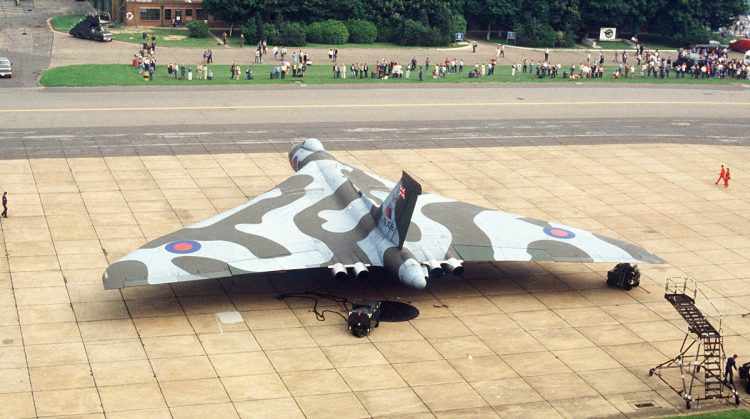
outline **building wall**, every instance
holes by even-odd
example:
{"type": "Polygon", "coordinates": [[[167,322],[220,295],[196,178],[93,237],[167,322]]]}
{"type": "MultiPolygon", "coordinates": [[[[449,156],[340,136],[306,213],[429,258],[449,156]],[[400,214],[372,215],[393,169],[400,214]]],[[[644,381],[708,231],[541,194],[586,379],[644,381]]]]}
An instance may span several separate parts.
{"type": "Polygon", "coordinates": [[[191,21],[196,20],[206,20],[211,27],[223,26],[222,23],[214,19],[206,13],[202,6],[202,0],[196,0],[188,1],[184,0],[126,0],[126,12],[123,21],[127,26],[173,26],[176,20],[177,16],[180,16],[181,26],[184,26],[191,21]]]}

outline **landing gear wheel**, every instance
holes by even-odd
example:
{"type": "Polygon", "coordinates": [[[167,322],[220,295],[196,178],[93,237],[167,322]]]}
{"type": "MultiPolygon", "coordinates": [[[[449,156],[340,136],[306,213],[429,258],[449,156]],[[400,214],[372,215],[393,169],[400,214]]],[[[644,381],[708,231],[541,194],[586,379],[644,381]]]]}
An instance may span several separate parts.
{"type": "Polygon", "coordinates": [[[739,394],[735,394],[735,405],[738,406],[740,405],[740,399],[739,394]]]}
{"type": "Polygon", "coordinates": [[[686,400],[686,409],[690,410],[691,408],[691,402],[690,400],[686,400]]]}
{"type": "Polygon", "coordinates": [[[650,375],[648,376],[653,376],[655,372],[655,369],[653,368],[651,368],[648,373],[650,375]]]}

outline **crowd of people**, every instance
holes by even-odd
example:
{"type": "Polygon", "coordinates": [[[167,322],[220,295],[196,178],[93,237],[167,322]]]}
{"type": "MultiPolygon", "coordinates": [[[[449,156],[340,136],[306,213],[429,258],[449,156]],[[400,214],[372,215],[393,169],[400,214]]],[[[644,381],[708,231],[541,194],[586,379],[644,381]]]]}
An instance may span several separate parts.
{"type": "Polygon", "coordinates": [[[588,52],[586,60],[565,69],[561,64],[553,64],[549,62],[549,52],[545,52],[545,60],[534,61],[524,57],[521,62],[511,66],[511,76],[515,78],[523,74],[530,74],[540,79],[561,77],[565,79],[579,80],[604,78],[609,70],[611,79],[629,78],[636,76],[643,78],[665,79],[674,78],[713,79],[731,78],[745,80],[750,80],[750,66],[741,59],[731,57],[727,48],[707,46],[679,50],[676,56],[661,53],[658,49],[648,50],[641,44],[636,44],[635,52],[626,50],[614,53],[611,68],[607,68],[604,52],[599,52],[595,58],[588,52]]]}
{"type": "Polygon", "coordinates": [[[156,48],[157,46],[156,37],[145,32],[142,32],[142,41],[138,52],[133,57],[131,63],[131,67],[138,69],[139,74],[145,79],[152,80],[156,71],[157,60],[156,59],[156,48]]]}
{"type": "MultiPolygon", "coordinates": [[[[710,79],[718,78],[750,79],[750,66],[741,59],[731,57],[725,48],[706,46],[690,49],[680,49],[677,54],[663,54],[658,49],[648,50],[636,41],[634,50],[615,51],[611,63],[606,63],[604,52],[587,53],[586,58],[578,64],[568,66],[552,63],[550,49],[544,50],[544,59],[535,60],[523,57],[520,62],[509,66],[512,79],[530,76],[541,79],[569,79],[574,80],[601,79],[608,76],[614,79],[635,77],[660,79],[679,78],[710,79]]],[[[338,63],[339,49],[328,48],[328,58],[332,66],[332,78],[337,79],[409,79],[413,77],[421,81],[426,78],[443,79],[452,74],[470,78],[494,77],[498,60],[505,58],[505,47],[499,44],[494,55],[484,63],[477,63],[467,67],[461,58],[445,58],[442,62],[432,63],[427,56],[422,66],[414,56],[405,64],[382,58],[371,66],[365,62],[358,62],[347,65],[338,63]]],[[[301,78],[313,63],[311,55],[301,49],[290,51],[285,47],[274,46],[270,49],[265,41],[260,41],[254,50],[254,64],[261,64],[268,53],[273,57],[272,68],[268,74],[271,79],[283,79],[289,76],[301,78]]],[[[172,63],[166,65],[169,77],[186,80],[213,80],[214,51],[209,48],[202,52],[200,64],[194,67],[172,63]]],[[[143,32],[143,41],[137,54],[133,56],[132,65],[144,79],[153,80],[157,69],[156,48],[156,37],[143,32]]],[[[240,64],[235,62],[229,68],[229,80],[254,79],[252,65],[248,64],[244,72],[240,64]]]]}

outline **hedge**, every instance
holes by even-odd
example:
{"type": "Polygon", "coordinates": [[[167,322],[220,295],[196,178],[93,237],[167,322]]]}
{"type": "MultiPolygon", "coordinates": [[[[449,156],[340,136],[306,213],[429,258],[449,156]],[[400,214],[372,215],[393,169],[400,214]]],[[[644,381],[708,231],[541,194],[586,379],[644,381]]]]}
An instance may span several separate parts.
{"type": "Polygon", "coordinates": [[[241,32],[244,36],[247,43],[250,44],[256,44],[261,40],[258,36],[258,28],[254,19],[252,19],[247,22],[240,28],[241,32]]]}
{"type": "Polygon", "coordinates": [[[359,19],[347,20],[346,24],[349,34],[349,42],[362,44],[373,43],[377,38],[378,34],[377,27],[371,22],[359,19]]]}
{"type": "Polygon", "coordinates": [[[557,33],[553,30],[551,26],[547,24],[540,24],[534,21],[530,22],[520,23],[514,27],[519,45],[534,47],[554,47],[558,37],[557,33]]]}
{"type": "Polygon", "coordinates": [[[195,20],[190,22],[186,25],[188,30],[189,36],[195,38],[207,38],[209,35],[209,30],[208,25],[203,21],[195,20]]]}
{"type": "Polygon", "coordinates": [[[279,27],[279,43],[288,46],[304,46],[306,43],[306,32],[305,28],[302,24],[295,22],[284,22],[279,27]]]}
{"type": "Polygon", "coordinates": [[[346,26],[343,22],[336,20],[324,20],[326,21],[314,22],[307,26],[306,33],[307,40],[314,43],[333,44],[343,44],[347,42],[349,38],[349,32],[346,26]]]}
{"type": "Polygon", "coordinates": [[[265,23],[263,26],[263,31],[265,38],[269,44],[276,45],[280,45],[280,40],[279,31],[274,24],[270,23],[265,23]]]}
{"type": "Polygon", "coordinates": [[[438,46],[447,44],[447,39],[448,34],[443,34],[436,28],[432,28],[420,22],[409,19],[403,21],[401,28],[400,35],[397,40],[401,45],[418,46],[438,46]]]}

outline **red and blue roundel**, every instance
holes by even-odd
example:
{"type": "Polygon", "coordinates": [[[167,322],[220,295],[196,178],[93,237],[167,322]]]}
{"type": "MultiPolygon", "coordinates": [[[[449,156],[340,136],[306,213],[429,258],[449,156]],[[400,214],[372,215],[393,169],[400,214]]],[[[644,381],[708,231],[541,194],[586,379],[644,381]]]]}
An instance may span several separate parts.
{"type": "Polygon", "coordinates": [[[185,240],[183,241],[177,241],[167,244],[165,248],[169,252],[177,254],[186,254],[193,253],[197,251],[201,248],[201,244],[199,242],[191,240],[185,240]]]}
{"type": "Polygon", "coordinates": [[[543,230],[545,234],[554,238],[563,239],[571,239],[575,237],[575,233],[571,231],[564,229],[550,226],[546,226],[543,230]]]}

